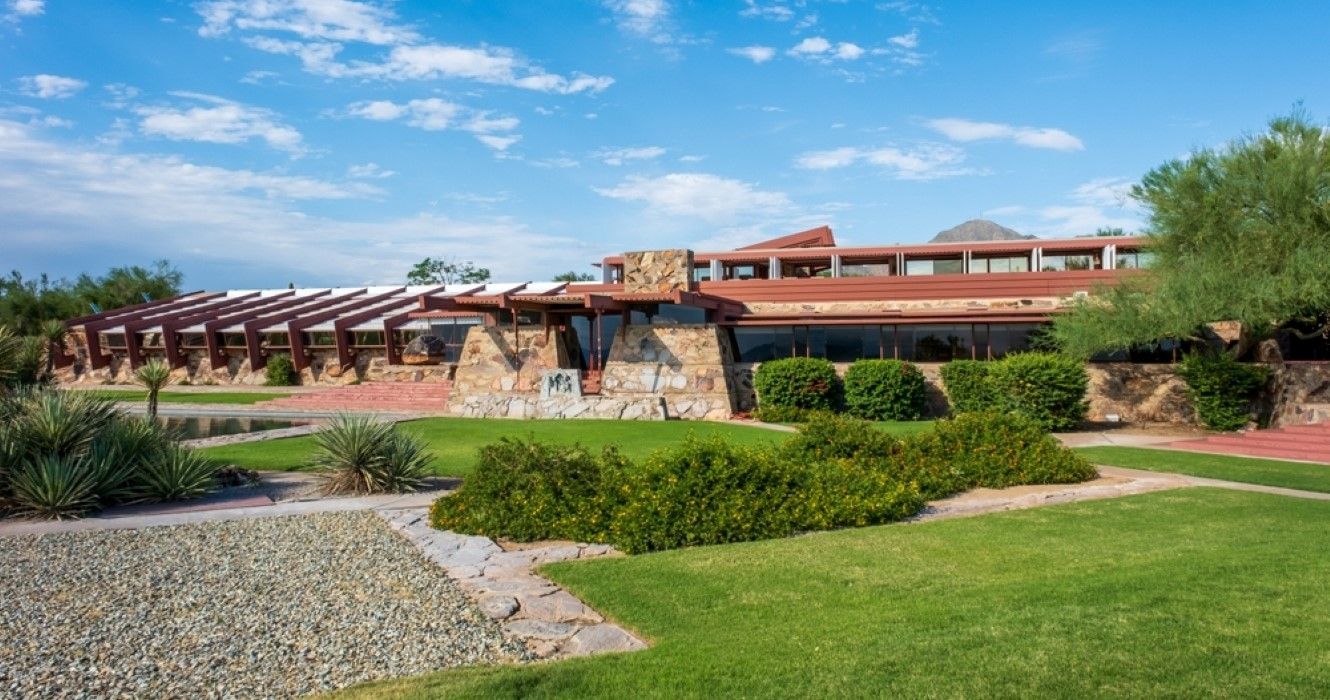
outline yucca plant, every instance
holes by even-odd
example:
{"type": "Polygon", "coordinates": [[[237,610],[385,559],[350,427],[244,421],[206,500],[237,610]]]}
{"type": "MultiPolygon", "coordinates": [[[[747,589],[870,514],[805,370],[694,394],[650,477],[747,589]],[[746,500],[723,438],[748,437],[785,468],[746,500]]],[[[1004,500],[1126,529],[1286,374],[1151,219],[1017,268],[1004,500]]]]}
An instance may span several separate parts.
{"type": "Polygon", "coordinates": [[[314,435],[317,450],[311,464],[326,475],[325,492],[330,494],[399,492],[415,490],[428,472],[432,457],[418,440],[397,430],[395,425],[368,417],[342,414],[335,417],[327,427],[314,435]]]}
{"type": "Polygon", "coordinates": [[[15,510],[22,515],[46,518],[60,519],[80,517],[99,505],[96,492],[98,469],[88,464],[85,457],[64,457],[59,455],[47,454],[24,462],[11,472],[9,479],[15,510]]]}
{"type": "Polygon", "coordinates": [[[135,478],[134,495],[136,500],[150,502],[190,499],[200,497],[216,485],[215,475],[217,471],[217,465],[197,451],[174,445],[154,459],[148,460],[139,467],[135,478]]]}
{"type": "Polygon", "coordinates": [[[51,319],[43,322],[40,327],[40,336],[45,342],[46,357],[45,376],[48,380],[54,378],[55,362],[56,358],[64,352],[65,342],[68,332],[64,322],[56,319],[51,319]]]}
{"type": "Polygon", "coordinates": [[[24,336],[19,339],[15,360],[15,366],[12,382],[20,386],[36,386],[45,383],[46,378],[43,372],[43,366],[45,351],[45,343],[40,337],[32,336],[24,336]]]}
{"type": "Polygon", "coordinates": [[[16,370],[19,340],[6,326],[0,326],[0,390],[9,383],[16,370]]]}
{"type": "Polygon", "coordinates": [[[166,363],[154,358],[139,367],[135,373],[136,380],[145,387],[148,393],[147,408],[149,418],[156,420],[157,415],[159,394],[169,381],[171,369],[166,363]]]}
{"type": "Polygon", "coordinates": [[[8,399],[9,405],[4,409],[15,435],[26,455],[33,457],[48,455],[73,458],[86,452],[98,435],[121,416],[112,402],[85,392],[58,391],[47,389],[27,389],[8,399]]]}

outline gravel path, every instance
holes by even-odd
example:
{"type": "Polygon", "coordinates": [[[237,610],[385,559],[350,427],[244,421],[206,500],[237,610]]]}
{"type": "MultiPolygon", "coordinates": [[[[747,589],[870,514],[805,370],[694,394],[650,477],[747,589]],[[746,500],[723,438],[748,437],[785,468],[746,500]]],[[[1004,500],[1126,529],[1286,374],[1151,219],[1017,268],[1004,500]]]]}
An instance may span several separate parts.
{"type": "Polygon", "coordinates": [[[265,518],[148,529],[0,537],[0,697],[284,697],[337,688],[368,680],[419,674],[446,667],[514,660],[524,653],[472,607],[457,587],[371,512],[265,518]]]}

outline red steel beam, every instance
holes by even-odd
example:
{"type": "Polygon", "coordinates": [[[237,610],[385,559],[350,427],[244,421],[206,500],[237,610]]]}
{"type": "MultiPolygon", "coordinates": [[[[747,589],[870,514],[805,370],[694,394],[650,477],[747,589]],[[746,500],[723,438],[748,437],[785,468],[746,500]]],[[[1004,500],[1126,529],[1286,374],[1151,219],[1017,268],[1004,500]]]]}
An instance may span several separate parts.
{"type": "Polygon", "coordinates": [[[310,315],[291,320],[287,326],[290,348],[293,363],[297,371],[308,368],[309,364],[303,339],[303,331],[307,328],[330,319],[334,319],[346,312],[364,308],[392,298],[394,295],[405,291],[405,287],[400,287],[391,291],[357,300],[352,303],[336,309],[329,309],[310,315]]]}
{"type": "Polygon", "coordinates": [[[100,369],[109,365],[109,355],[102,355],[99,333],[108,328],[175,308],[188,308],[225,294],[219,292],[197,295],[186,298],[181,298],[166,304],[143,307],[139,310],[130,313],[113,315],[83,324],[90,364],[93,369],[100,369]]]}
{"type": "MultiPolygon", "coordinates": [[[[181,318],[178,314],[167,312],[124,323],[127,353],[131,368],[136,368],[143,364],[143,357],[138,337],[138,333],[145,329],[154,325],[165,324],[176,318],[181,318]]],[[[258,296],[258,291],[239,297],[225,298],[219,301],[188,308],[179,313],[199,314],[206,313],[211,313],[234,306],[240,300],[258,296]]],[[[168,334],[164,326],[163,331],[164,342],[168,334]]],[[[171,356],[169,343],[167,349],[168,358],[171,356]]],[[[179,366],[169,360],[172,368],[179,366]]]]}
{"type": "Polygon", "coordinates": [[[308,295],[277,299],[270,303],[265,303],[238,313],[226,315],[204,323],[204,334],[211,365],[214,369],[226,363],[225,351],[220,342],[219,333],[222,328],[256,318],[264,313],[306,304],[313,300],[322,298],[332,293],[329,288],[308,295]]]}
{"type": "MultiPolygon", "coordinates": [[[[350,329],[356,325],[405,306],[409,299],[405,299],[397,302],[389,302],[365,309],[346,317],[341,317],[334,321],[334,336],[339,362],[343,367],[348,366],[354,360],[348,340],[350,329]]],[[[429,295],[444,291],[447,285],[428,290],[417,296],[417,303],[423,307],[425,299],[431,298],[429,295]]],[[[389,347],[390,354],[392,343],[390,337],[385,336],[385,345],[389,347]]],[[[473,291],[484,287],[481,285],[466,291],[473,291]]]]}
{"type": "MultiPolygon", "coordinates": [[[[260,341],[258,334],[259,329],[267,326],[285,322],[299,317],[310,309],[313,304],[306,304],[287,310],[257,317],[247,321],[242,324],[251,371],[256,371],[266,366],[266,359],[263,355],[260,341]]],[[[339,303],[350,300],[366,292],[363,288],[346,294],[319,299],[316,303],[321,306],[339,303]]]]}
{"type": "Polygon", "coordinates": [[[257,292],[228,300],[235,303],[229,305],[224,309],[220,308],[204,313],[199,313],[167,320],[162,323],[163,339],[168,362],[172,369],[186,365],[186,358],[180,344],[178,335],[181,330],[201,321],[205,322],[215,316],[218,311],[233,311],[238,308],[253,307],[252,300],[261,306],[294,294],[294,290],[287,290],[264,298],[257,292]]]}
{"type": "Polygon", "coordinates": [[[110,316],[142,310],[152,307],[160,306],[182,300],[202,293],[206,290],[197,290],[166,298],[130,305],[70,319],[65,322],[68,327],[78,326],[87,323],[104,319],[110,316]]]}

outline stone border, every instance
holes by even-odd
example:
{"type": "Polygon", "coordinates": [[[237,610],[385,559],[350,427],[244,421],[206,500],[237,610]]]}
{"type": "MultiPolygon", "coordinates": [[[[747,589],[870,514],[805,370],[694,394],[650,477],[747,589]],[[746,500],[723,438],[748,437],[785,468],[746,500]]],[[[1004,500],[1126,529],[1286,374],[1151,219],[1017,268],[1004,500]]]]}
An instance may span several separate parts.
{"type": "Polygon", "coordinates": [[[489,538],[433,529],[428,523],[427,509],[375,510],[391,527],[419,549],[426,558],[438,565],[489,618],[500,621],[506,634],[521,641],[537,658],[550,659],[641,650],[647,647],[645,642],[621,627],[612,623],[571,594],[534,572],[535,567],[544,563],[611,556],[619,553],[610,546],[580,543],[506,551],[489,538]]]}
{"type": "Polygon", "coordinates": [[[310,423],[290,427],[200,438],[181,441],[181,445],[192,448],[200,448],[249,443],[309,435],[319,431],[325,426],[321,423],[310,423]]]}

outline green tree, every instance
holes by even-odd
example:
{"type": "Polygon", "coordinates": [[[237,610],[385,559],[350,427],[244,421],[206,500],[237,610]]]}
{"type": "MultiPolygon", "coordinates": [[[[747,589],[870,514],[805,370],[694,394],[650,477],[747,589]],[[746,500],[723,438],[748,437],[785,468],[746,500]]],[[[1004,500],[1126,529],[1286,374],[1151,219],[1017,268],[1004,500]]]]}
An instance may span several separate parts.
{"type": "Polygon", "coordinates": [[[552,281],[561,282],[587,282],[594,281],[595,277],[589,273],[583,273],[571,271],[560,273],[552,277],[552,281]]]}
{"type": "Polygon", "coordinates": [[[459,261],[449,258],[436,259],[427,257],[415,265],[407,274],[407,283],[411,285],[464,284],[478,284],[491,280],[491,273],[489,269],[475,266],[472,261],[459,261]]]}
{"type": "Polygon", "coordinates": [[[1106,350],[1120,350],[1166,338],[1203,339],[1207,324],[1232,320],[1241,323],[1241,338],[1232,350],[1238,357],[1280,327],[1290,324],[1311,325],[1317,334],[1325,333],[1330,303],[1330,203],[1330,132],[1299,113],[1273,120],[1265,133],[1241,138],[1221,148],[1197,150],[1185,159],[1169,161],[1147,174],[1130,194],[1148,210],[1147,247],[1157,256],[1150,270],[1096,293],[1056,319],[1052,335],[1066,352],[1083,356],[1106,350]]]}
{"type": "Polygon", "coordinates": [[[99,278],[84,273],[73,281],[51,279],[45,274],[29,280],[16,270],[6,278],[0,278],[0,324],[8,325],[15,334],[33,336],[42,335],[42,323],[53,320],[65,320],[90,313],[94,307],[105,310],[178,295],[183,275],[163,259],[147,267],[135,266],[113,268],[99,278]]]}

